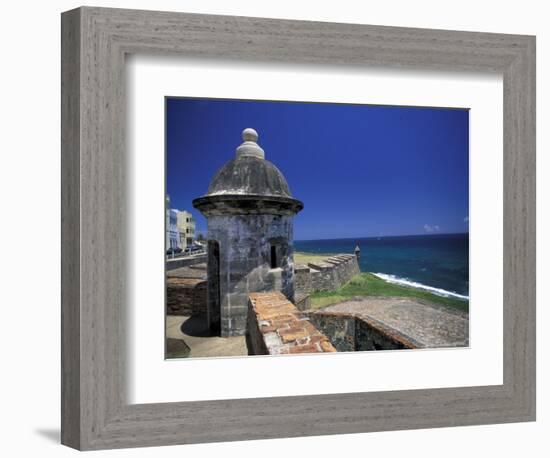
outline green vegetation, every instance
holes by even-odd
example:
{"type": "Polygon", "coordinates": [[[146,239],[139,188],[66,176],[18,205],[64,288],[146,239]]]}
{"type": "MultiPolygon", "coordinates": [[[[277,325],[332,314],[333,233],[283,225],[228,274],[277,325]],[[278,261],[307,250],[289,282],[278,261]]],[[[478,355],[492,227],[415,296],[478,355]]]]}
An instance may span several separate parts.
{"type": "Polygon", "coordinates": [[[316,254],[300,252],[294,252],[294,264],[307,264],[310,262],[318,262],[322,261],[331,256],[330,254],[316,254]]]}
{"type": "Polygon", "coordinates": [[[455,298],[443,297],[436,295],[420,289],[392,284],[370,273],[362,273],[355,276],[346,284],[334,291],[326,291],[316,292],[311,295],[311,300],[312,308],[316,309],[340,302],[348,300],[354,297],[365,296],[412,297],[428,301],[434,303],[449,306],[464,311],[468,311],[469,303],[468,301],[455,298]]]}

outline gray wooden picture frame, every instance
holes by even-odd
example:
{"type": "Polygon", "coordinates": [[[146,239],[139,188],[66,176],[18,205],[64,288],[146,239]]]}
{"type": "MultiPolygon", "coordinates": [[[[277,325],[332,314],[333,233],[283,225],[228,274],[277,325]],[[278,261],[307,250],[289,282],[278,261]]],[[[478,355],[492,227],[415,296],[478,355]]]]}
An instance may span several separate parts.
{"type": "Polygon", "coordinates": [[[82,450],[350,433],[390,430],[529,421],[535,420],[535,37],[527,36],[327,23],[85,7],[62,13],[62,437],[63,444],[82,450]],[[357,393],[154,404],[128,404],[126,399],[125,342],[126,267],[125,262],[126,195],[125,106],[125,54],[145,53],[282,62],[496,72],[503,75],[504,87],[504,344],[502,385],[357,393]]]}

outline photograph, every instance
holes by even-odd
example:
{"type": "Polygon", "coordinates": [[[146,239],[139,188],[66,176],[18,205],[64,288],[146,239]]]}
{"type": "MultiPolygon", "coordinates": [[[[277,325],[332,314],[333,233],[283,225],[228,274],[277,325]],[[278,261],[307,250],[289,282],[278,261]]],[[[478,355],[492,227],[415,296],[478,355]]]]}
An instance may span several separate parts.
{"type": "Polygon", "coordinates": [[[220,99],[166,96],[165,101],[165,328],[165,359],[311,354],[381,350],[439,349],[469,347],[469,108],[460,107],[395,106],[316,102],[220,99]]]}

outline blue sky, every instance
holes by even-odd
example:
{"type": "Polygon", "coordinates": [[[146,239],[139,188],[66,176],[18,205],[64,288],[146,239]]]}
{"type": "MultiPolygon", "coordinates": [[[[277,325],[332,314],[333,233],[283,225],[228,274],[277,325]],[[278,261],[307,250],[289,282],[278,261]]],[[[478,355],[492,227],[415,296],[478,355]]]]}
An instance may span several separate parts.
{"type": "Polygon", "coordinates": [[[304,202],[304,209],[295,217],[295,239],[300,240],[468,232],[469,186],[468,166],[469,110],[459,109],[288,102],[248,101],[209,99],[166,98],[166,143],[167,189],[173,208],[191,211],[196,217],[198,231],[206,232],[206,220],[191,204],[193,199],[206,193],[209,181],[223,164],[235,156],[235,149],[241,142],[241,132],[246,126],[256,129],[267,159],[275,164],[285,176],[294,197],[304,202]]]}

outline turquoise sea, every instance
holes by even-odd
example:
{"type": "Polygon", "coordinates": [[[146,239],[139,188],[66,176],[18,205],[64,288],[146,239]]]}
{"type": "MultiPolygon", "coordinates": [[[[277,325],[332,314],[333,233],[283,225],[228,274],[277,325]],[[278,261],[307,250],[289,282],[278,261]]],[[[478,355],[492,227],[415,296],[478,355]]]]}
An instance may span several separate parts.
{"type": "Polygon", "coordinates": [[[422,288],[443,296],[469,298],[469,234],[446,234],[364,238],[319,240],[294,240],[294,251],[322,254],[353,253],[356,245],[360,247],[360,268],[362,272],[371,272],[392,283],[422,288]]]}

